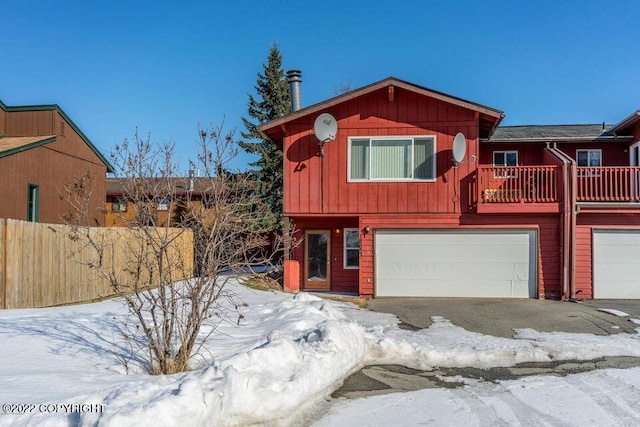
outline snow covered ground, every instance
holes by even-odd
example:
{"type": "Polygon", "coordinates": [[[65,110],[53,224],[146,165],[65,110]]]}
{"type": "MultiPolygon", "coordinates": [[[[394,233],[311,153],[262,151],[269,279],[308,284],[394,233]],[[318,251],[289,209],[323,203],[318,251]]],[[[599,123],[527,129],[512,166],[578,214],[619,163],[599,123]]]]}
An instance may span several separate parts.
{"type": "Polygon", "coordinates": [[[457,389],[434,389],[351,400],[326,400],[347,376],[368,364],[399,364],[420,369],[469,366],[483,368],[562,359],[586,360],[606,356],[640,356],[640,334],[601,336],[519,330],[515,339],[492,337],[467,331],[437,317],[430,328],[414,332],[398,329],[395,316],[369,312],[348,304],[331,302],[304,293],[299,295],[254,291],[235,284],[237,292],[248,306],[241,309],[243,317],[223,325],[194,364],[194,371],[171,376],[149,376],[144,373],[142,359],[124,339],[127,310],[117,301],[57,308],[0,311],[0,402],[4,411],[23,413],[0,413],[0,425],[103,425],[107,426],[238,425],[331,425],[551,425],[640,425],[640,369],[604,370],[562,377],[533,377],[495,383],[467,379],[464,387],[457,389]]]}

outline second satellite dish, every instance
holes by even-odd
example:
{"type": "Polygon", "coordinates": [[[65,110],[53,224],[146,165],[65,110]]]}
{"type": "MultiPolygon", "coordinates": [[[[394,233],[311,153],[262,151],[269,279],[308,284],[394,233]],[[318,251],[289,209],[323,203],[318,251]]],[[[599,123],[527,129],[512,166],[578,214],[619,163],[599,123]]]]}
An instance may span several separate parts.
{"type": "Polygon", "coordinates": [[[462,163],[466,155],[467,143],[465,136],[461,133],[458,133],[455,137],[453,143],[452,149],[453,155],[454,160],[456,164],[462,163]]]}
{"type": "Polygon", "coordinates": [[[325,143],[333,140],[336,138],[337,130],[337,123],[335,118],[331,114],[327,113],[319,114],[314,123],[314,131],[316,136],[320,143],[325,143]]]}

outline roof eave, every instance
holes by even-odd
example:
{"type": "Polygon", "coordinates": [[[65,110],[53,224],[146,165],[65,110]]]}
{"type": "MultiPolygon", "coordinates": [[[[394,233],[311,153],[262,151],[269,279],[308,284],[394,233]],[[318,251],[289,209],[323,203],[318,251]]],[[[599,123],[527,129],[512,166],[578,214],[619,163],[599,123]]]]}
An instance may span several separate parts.
{"type": "Polygon", "coordinates": [[[616,133],[624,130],[640,122],[640,110],[637,110],[612,128],[611,131],[616,133]]]}
{"type": "Polygon", "coordinates": [[[493,118],[499,123],[505,115],[502,111],[449,95],[424,87],[407,82],[393,77],[390,77],[385,79],[337,96],[324,101],[304,108],[272,121],[259,125],[258,129],[266,135],[271,138],[271,135],[278,134],[280,126],[298,118],[305,116],[367,94],[391,85],[427,96],[479,112],[493,118]]]}
{"type": "Polygon", "coordinates": [[[114,173],[115,169],[114,167],[93,144],[89,139],[77,126],[64,111],[59,105],[55,104],[34,105],[28,106],[8,106],[1,101],[0,102],[0,106],[4,111],[11,112],[34,111],[48,111],[55,110],[67,121],[72,128],[83,140],[105,165],[108,173],[114,173]]]}
{"type": "Polygon", "coordinates": [[[47,144],[56,141],[56,136],[51,136],[53,137],[49,137],[21,146],[17,147],[0,152],[0,158],[5,157],[25,151],[29,150],[33,148],[47,144]]]}
{"type": "Polygon", "coordinates": [[[619,141],[624,142],[633,140],[633,136],[606,136],[602,137],[551,137],[529,138],[506,138],[500,139],[482,138],[479,142],[488,143],[516,143],[539,142],[555,142],[559,143],[564,142],[570,143],[571,142],[602,142],[619,141]]]}

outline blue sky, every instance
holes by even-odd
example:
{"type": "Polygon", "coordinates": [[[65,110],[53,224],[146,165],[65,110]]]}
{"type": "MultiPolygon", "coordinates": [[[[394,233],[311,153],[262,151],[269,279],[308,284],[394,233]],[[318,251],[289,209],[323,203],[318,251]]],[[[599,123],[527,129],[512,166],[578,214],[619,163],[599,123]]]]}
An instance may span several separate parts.
{"type": "MultiPolygon", "coordinates": [[[[260,1],[37,1],[5,1],[0,4],[0,99],[8,105],[59,104],[105,155],[118,143],[133,136],[136,128],[158,141],[176,141],[181,164],[187,169],[187,159],[193,156],[197,124],[218,124],[226,116],[226,127],[241,130],[240,117],[246,116],[246,101],[271,45],[277,42],[283,55],[285,67],[303,70],[302,99],[303,107],[333,96],[341,85],[359,87],[392,76],[505,111],[503,125],[616,122],[640,108],[640,66],[638,18],[640,14],[640,2],[631,0],[609,1],[373,1],[274,2],[260,1]]],[[[233,166],[245,167],[249,156],[241,156],[233,166]]]]}

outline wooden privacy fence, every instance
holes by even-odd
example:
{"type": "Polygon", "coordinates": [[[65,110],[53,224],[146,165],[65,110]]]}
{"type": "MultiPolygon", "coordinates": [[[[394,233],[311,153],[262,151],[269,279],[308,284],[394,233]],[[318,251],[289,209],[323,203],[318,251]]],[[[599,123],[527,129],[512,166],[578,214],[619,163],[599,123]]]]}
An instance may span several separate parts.
{"type": "Polygon", "coordinates": [[[164,270],[173,281],[191,277],[193,273],[193,233],[188,230],[169,228],[138,229],[93,227],[74,233],[73,227],[65,225],[34,223],[9,219],[0,219],[0,308],[34,308],[89,301],[114,295],[114,291],[108,279],[90,265],[101,265],[101,271],[110,273],[121,279],[128,280],[137,273],[143,280],[151,278],[153,283],[159,283],[157,266],[154,262],[154,252],[157,248],[156,242],[168,243],[166,263],[169,267],[164,270]],[[101,248],[102,254],[89,244],[85,236],[89,236],[97,247],[101,248]]]}

